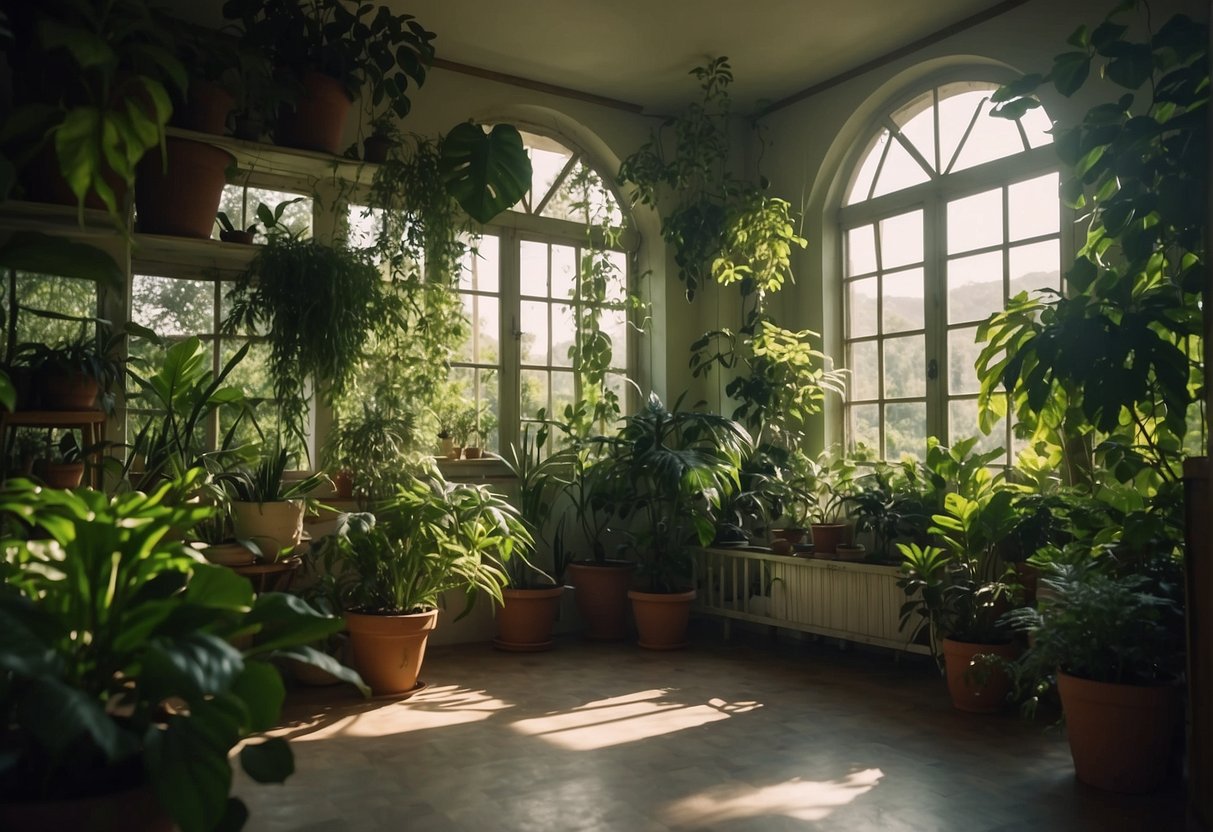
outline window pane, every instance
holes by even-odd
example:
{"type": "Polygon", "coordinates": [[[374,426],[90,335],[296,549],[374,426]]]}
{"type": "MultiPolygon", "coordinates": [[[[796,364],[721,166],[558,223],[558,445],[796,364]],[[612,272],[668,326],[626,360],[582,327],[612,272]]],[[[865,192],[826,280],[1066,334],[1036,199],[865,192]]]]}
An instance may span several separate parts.
{"type": "Polygon", "coordinates": [[[885,458],[894,460],[899,459],[904,453],[919,459],[925,452],[926,444],[926,412],[925,403],[917,402],[891,403],[885,406],[885,458]]]}
{"type": "Polygon", "coordinates": [[[576,333],[572,306],[565,304],[552,304],[552,343],[551,364],[555,366],[568,367],[573,365],[569,354],[570,349],[575,345],[576,333]]]}
{"type": "Polygon", "coordinates": [[[567,175],[557,186],[550,200],[541,212],[542,216],[568,220],[584,224],[588,222],[601,222],[608,219],[612,225],[619,225],[623,218],[617,201],[597,173],[578,160],[567,175]]]}
{"type": "Polygon", "coordinates": [[[979,437],[974,453],[983,453],[999,448],[1006,449],[1006,423],[1005,418],[999,421],[991,430],[989,435],[982,434],[979,427],[978,414],[978,405],[975,398],[949,401],[949,440],[953,445],[958,441],[975,436],[979,437]]]}
{"type": "Polygon", "coordinates": [[[522,301],[521,306],[521,334],[520,346],[522,363],[544,365],[549,363],[548,303],[534,301],[522,301]]]}
{"type": "Polygon", "coordinates": [[[873,142],[858,169],[846,200],[846,205],[864,201],[868,199],[874,177],[882,155],[884,147],[889,140],[889,132],[883,129],[873,142]]]}
{"type": "Polygon", "coordinates": [[[606,299],[608,303],[621,303],[626,299],[627,291],[627,257],[625,253],[620,251],[611,251],[606,254],[609,265],[609,270],[607,274],[606,299]]]}
{"type": "Polygon", "coordinates": [[[1034,292],[1045,287],[1060,290],[1060,245],[1057,239],[1011,248],[1009,254],[1010,295],[1013,296],[1023,291],[1034,292]]]}
{"type": "Polygon", "coordinates": [[[854,338],[875,335],[877,331],[877,278],[873,277],[847,283],[847,337],[854,338]]]}
{"type": "Polygon", "coordinates": [[[350,204],[347,209],[347,243],[350,248],[367,248],[376,244],[383,220],[383,209],[375,209],[365,206],[350,204]]]}
{"type": "Polygon", "coordinates": [[[955,172],[1019,153],[1026,149],[1023,140],[1014,121],[989,116],[994,105],[987,100],[982,103],[981,110],[971,132],[951,170],[955,172]]]}
{"type": "MultiPolygon", "coordinates": [[[[227,378],[227,384],[241,389],[247,398],[255,400],[272,400],[274,395],[272,375],[270,371],[271,348],[267,342],[254,342],[241,362],[234,368],[227,378]]],[[[224,366],[245,343],[241,340],[227,338],[222,341],[220,360],[224,366]]]]}
{"type": "Polygon", "coordinates": [[[975,363],[983,345],[976,343],[976,326],[948,331],[948,390],[951,395],[978,393],[979,387],[975,367],[975,363]]]}
{"type": "Polygon", "coordinates": [[[477,368],[476,372],[477,388],[477,404],[482,414],[479,430],[482,447],[489,451],[500,452],[500,435],[498,417],[500,405],[499,373],[494,369],[477,368]]]}
{"type": "MultiPolygon", "coordinates": [[[[308,238],[312,237],[313,219],[313,207],[311,198],[297,193],[250,187],[246,189],[238,184],[230,184],[225,186],[221,197],[219,211],[225,212],[231,223],[239,230],[257,224],[254,242],[266,243],[265,229],[257,216],[258,205],[263,204],[272,212],[285,203],[298,199],[298,201],[284,207],[278,224],[292,235],[308,238]]],[[[216,221],[212,234],[212,239],[219,239],[219,225],[216,221]]]]}
{"type": "Polygon", "coordinates": [[[576,275],[576,250],[573,246],[553,245],[551,249],[551,297],[555,299],[569,299],[573,297],[576,275]]]}
{"type": "Polygon", "coordinates": [[[880,225],[881,253],[881,269],[886,270],[923,262],[923,212],[919,210],[881,220],[880,225]]]}
{"type": "Polygon", "coordinates": [[[998,188],[949,202],[947,208],[947,253],[954,254],[1003,243],[1002,224],[1002,190],[998,188]]]}
{"type": "Polygon", "coordinates": [[[464,309],[466,318],[472,326],[471,334],[460,353],[462,360],[494,364],[498,362],[497,346],[500,328],[499,301],[496,297],[473,295],[464,297],[464,309]]]}
{"type": "Polygon", "coordinates": [[[850,344],[847,365],[851,373],[850,377],[849,396],[850,400],[871,400],[879,397],[879,389],[878,344],[875,340],[858,342],[850,344]]]}
{"type": "Polygon", "coordinates": [[[132,303],[132,316],[135,322],[151,329],[161,336],[205,334],[214,332],[214,298],[215,284],[209,281],[189,280],[162,277],[138,275],[133,280],[132,303]]]}
{"type": "Polygon", "coordinates": [[[473,241],[470,248],[463,261],[459,288],[495,293],[499,291],[499,274],[500,270],[499,247],[499,239],[493,235],[484,235],[473,241]]]}
{"type": "Polygon", "coordinates": [[[847,275],[852,276],[874,272],[877,268],[874,229],[873,225],[866,225],[861,227],[848,230],[847,235],[847,275]]]}
{"type": "Polygon", "coordinates": [[[989,93],[984,88],[993,86],[977,83],[961,82],[954,84],[949,84],[939,88],[939,121],[941,166],[947,169],[976,110],[989,93]]]}
{"type": "Polygon", "coordinates": [[[925,343],[923,334],[886,339],[883,344],[884,395],[888,398],[912,397],[925,395],[926,383],[924,369],[925,343]]]}
{"type": "Polygon", "coordinates": [[[529,241],[520,241],[520,294],[538,297],[548,297],[548,248],[546,244],[529,241]]]}
{"type": "Polygon", "coordinates": [[[954,323],[984,320],[991,314],[1002,309],[1004,304],[1002,276],[1002,251],[996,251],[978,255],[954,259],[948,262],[947,287],[948,323],[954,323]]]}
{"type": "Polygon", "coordinates": [[[920,329],[924,327],[924,272],[922,267],[884,275],[882,303],[883,332],[892,333],[920,329]]]}
{"type": "Polygon", "coordinates": [[[601,311],[599,319],[599,328],[611,341],[612,354],[610,364],[612,368],[622,369],[626,366],[627,348],[627,316],[624,310],[608,310],[601,311]]]}
{"type": "MultiPolygon", "coordinates": [[[[534,418],[539,409],[548,407],[548,372],[543,370],[520,370],[520,412],[523,417],[534,418]]],[[[547,414],[551,417],[551,411],[547,414]]]]}
{"type": "Polygon", "coordinates": [[[552,397],[550,413],[562,415],[566,406],[572,404],[575,400],[575,382],[573,373],[556,371],[551,374],[552,397]]]}
{"type": "Polygon", "coordinates": [[[849,418],[848,435],[852,444],[862,444],[873,449],[879,449],[879,414],[880,406],[876,404],[868,405],[853,405],[848,408],[849,418]]]}
{"type": "Polygon", "coordinates": [[[929,92],[921,96],[891,115],[892,120],[898,125],[903,136],[908,139],[934,170],[935,164],[935,135],[933,93],[929,92]]]}
{"type": "Polygon", "coordinates": [[[1030,146],[1034,148],[1051,143],[1053,139],[1049,132],[1052,128],[1052,123],[1043,108],[1036,108],[1027,111],[1020,121],[1028,138],[1030,146]]]}
{"type": "Polygon", "coordinates": [[[1009,237],[1012,241],[1049,234],[1058,233],[1060,226],[1059,176],[1056,172],[1037,178],[1008,186],[1008,213],[1009,237]]]}
{"type": "Polygon", "coordinates": [[[901,190],[925,182],[930,178],[928,174],[898,141],[893,140],[878,178],[872,197],[879,196],[901,190]]]}
{"type": "MultiPolygon", "coordinates": [[[[96,283],[86,280],[18,272],[16,283],[18,303],[29,308],[82,317],[93,317],[97,315],[96,283]]],[[[16,336],[18,343],[33,342],[49,344],[77,338],[85,327],[82,323],[42,317],[29,312],[17,315],[16,336]]]]}
{"type": "Polygon", "coordinates": [[[530,204],[534,207],[544,198],[572,156],[572,152],[556,141],[540,135],[523,132],[522,136],[532,163],[532,178],[530,204]]]}

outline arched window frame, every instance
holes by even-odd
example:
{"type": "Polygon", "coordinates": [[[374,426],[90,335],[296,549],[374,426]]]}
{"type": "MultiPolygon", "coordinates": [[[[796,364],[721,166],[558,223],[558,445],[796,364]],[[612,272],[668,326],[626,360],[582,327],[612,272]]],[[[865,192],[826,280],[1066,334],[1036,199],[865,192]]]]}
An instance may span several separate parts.
{"type": "MultiPolygon", "coordinates": [[[[1008,240],[1007,187],[1058,172],[1061,167],[1051,143],[955,171],[956,156],[944,159],[935,141],[935,159],[926,159],[916,149],[899,143],[920,165],[942,167],[944,171],[918,184],[845,204],[866,160],[886,129],[894,136],[883,151],[886,155],[895,141],[901,143],[893,117],[920,98],[948,85],[962,83],[997,85],[1011,79],[1007,72],[989,67],[953,70],[921,80],[882,106],[841,166],[844,187],[837,189],[837,285],[839,337],[831,341],[841,347],[840,364],[851,369],[853,376],[836,437],[850,447],[868,437],[855,428],[860,408],[877,409],[875,449],[881,458],[896,459],[902,450],[921,455],[921,448],[888,447],[889,405],[915,404],[923,409],[925,436],[937,436],[946,442],[979,432],[975,417],[970,425],[949,412],[956,403],[975,401],[975,393],[949,390],[948,333],[971,327],[971,322],[948,322],[947,268],[950,259],[947,246],[946,215],[948,203],[1001,188],[1002,228],[999,244],[988,248],[1002,253],[1003,296],[1007,296],[1010,251],[1025,240],[1008,240]],[[883,296],[878,292],[873,314],[877,323],[876,336],[852,336],[850,286],[854,277],[878,275],[878,286],[887,271],[878,261],[872,274],[851,270],[848,232],[869,225],[878,230],[882,221],[922,211],[923,318],[921,327],[895,333],[922,337],[921,390],[904,396],[887,396],[882,383],[886,334],[881,328],[883,296]],[[862,341],[876,341],[876,394],[870,396],[871,380],[855,360],[854,348],[862,341]]],[[[1072,216],[1057,200],[1057,231],[1027,241],[1057,240],[1057,269],[1071,258],[1075,243],[1069,229],[1072,216]]],[[[1005,447],[1010,461],[1019,445],[1012,435],[1011,426],[1005,421],[980,443],[982,447],[1005,447]]],[[[898,265],[896,269],[913,268],[913,262],[898,265]]],[[[1022,142],[1029,143],[1020,126],[1022,142]]],[[[934,131],[938,135],[938,114],[934,131]]]]}

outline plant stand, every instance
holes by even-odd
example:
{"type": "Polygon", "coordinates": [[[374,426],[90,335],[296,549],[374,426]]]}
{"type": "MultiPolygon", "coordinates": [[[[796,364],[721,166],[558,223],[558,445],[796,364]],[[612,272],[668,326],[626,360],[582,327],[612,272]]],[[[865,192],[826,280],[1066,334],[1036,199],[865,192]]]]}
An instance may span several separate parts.
{"type": "MultiPolygon", "coordinates": [[[[94,449],[89,453],[93,458],[92,475],[93,487],[100,489],[103,484],[103,474],[102,469],[103,453],[99,447],[107,414],[100,410],[68,411],[55,411],[29,410],[31,411],[0,412],[0,448],[6,448],[6,433],[9,428],[25,427],[49,429],[54,428],[79,429],[82,434],[82,447],[94,449]]],[[[6,467],[1,472],[5,477],[8,473],[6,467]]],[[[8,455],[3,454],[6,461],[8,455]]],[[[0,464],[6,466],[6,462],[0,464]]]]}
{"type": "Polygon", "coordinates": [[[294,575],[300,568],[302,564],[302,558],[295,556],[272,562],[228,567],[237,573],[249,579],[257,593],[286,591],[289,587],[294,575]]]}

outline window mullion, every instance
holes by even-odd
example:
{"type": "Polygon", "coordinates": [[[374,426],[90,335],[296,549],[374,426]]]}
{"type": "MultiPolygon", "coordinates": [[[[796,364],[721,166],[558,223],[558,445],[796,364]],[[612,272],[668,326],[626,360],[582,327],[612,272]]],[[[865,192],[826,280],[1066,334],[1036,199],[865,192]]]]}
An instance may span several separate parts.
{"type": "Polygon", "coordinates": [[[514,229],[501,229],[499,238],[500,264],[499,284],[500,290],[499,342],[499,446],[503,452],[509,444],[517,442],[521,433],[520,416],[520,341],[518,335],[521,331],[520,266],[520,237],[514,229]]]}
{"type": "Polygon", "coordinates": [[[923,371],[927,378],[926,388],[927,432],[946,441],[948,435],[947,412],[947,299],[945,201],[941,196],[924,203],[924,322],[926,333],[923,371]],[[937,371],[933,379],[927,373],[931,360],[936,362],[937,371]]]}

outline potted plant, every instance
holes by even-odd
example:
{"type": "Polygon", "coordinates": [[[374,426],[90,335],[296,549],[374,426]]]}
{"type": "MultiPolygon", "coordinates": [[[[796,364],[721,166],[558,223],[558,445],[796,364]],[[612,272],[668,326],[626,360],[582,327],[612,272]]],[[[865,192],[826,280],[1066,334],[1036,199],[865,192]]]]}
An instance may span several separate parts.
{"type": "Polygon", "coordinates": [[[105,325],[97,325],[95,334],[88,331],[94,324],[90,322],[82,325],[80,332],[75,338],[50,345],[27,343],[18,348],[17,361],[30,367],[37,384],[33,395],[43,409],[71,411],[92,410],[99,402],[106,412],[113,411],[112,387],[123,372],[123,363],[113,355],[115,348],[123,336],[119,334],[109,334],[105,325]]]}
{"type": "Polygon", "coordinates": [[[137,231],[143,233],[206,239],[210,237],[230,167],[235,163],[235,156],[209,143],[174,136],[167,138],[163,147],[151,150],[139,164],[135,186],[137,231]]]}
{"type": "Polygon", "coordinates": [[[234,531],[237,537],[250,539],[256,542],[266,560],[272,562],[297,547],[301,540],[303,519],[307,504],[306,496],[324,481],[323,475],[318,473],[299,480],[289,481],[284,477],[291,456],[285,447],[272,446],[263,449],[260,457],[252,468],[243,467],[220,475],[219,479],[230,492],[234,531]]]}
{"type": "Polygon", "coordinates": [[[723,495],[737,488],[741,457],[752,441],[744,428],[732,420],[705,411],[680,409],[681,400],[670,410],[653,394],[644,408],[625,419],[617,435],[597,439],[605,445],[606,475],[616,483],[616,512],[625,540],[625,549],[638,560],[642,589],[629,590],[642,648],[672,649],[684,646],[690,607],[696,593],[690,586],[690,545],[708,546],[715,536],[715,515],[723,495]]]}
{"type": "Polygon", "coordinates": [[[236,757],[248,775],[258,782],[281,782],[292,770],[291,749],[284,738],[255,739],[233,754],[244,738],[276,725],[285,690],[273,661],[284,656],[313,663],[360,684],[355,674],[303,644],[339,629],[341,620],[321,615],[300,600],[268,593],[256,598],[246,581],[224,568],[208,564],[176,538],[210,512],[209,507],[169,505],[169,483],[150,494],[132,491],[112,498],[98,492],[38,489],[26,481],[13,481],[0,492],[6,558],[0,566],[0,613],[8,638],[0,650],[6,681],[0,709],[0,825],[7,829],[169,830],[196,832],[238,827],[248,814],[241,801],[229,795],[236,757]],[[250,647],[236,648],[232,640],[252,635],[250,647]]]}
{"type": "MultiPolygon", "coordinates": [[[[551,576],[520,557],[507,563],[508,585],[502,589],[502,604],[496,614],[497,636],[493,643],[498,649],[520,652],[542,651],[552,648],[552,632],[564,590],[562,581],[565,565],[562,521],[552,537],[551,547],[553,566],[551,576]]],[[[550,432],[548,425],[542,423],[532,441],[529,424],[524,428],[519,446],[511,445],[505,463],[516,480],[518,514],[538,547],[547,540],[547,532],[555,504],[566,481],[562,476],[570,462],[570,452],[544,454],[550,432]]]]}
{"type": "Polygon", "coordinates": [[[171,93],[184,93],[188,76],[178,58],[172,30],[159,10],[141,0],[83,1],[74,3],[18,4],[7,9],[13,38],[5,50],[12,76],[22,80],[13,87],[14,109],[5,117],[9,140],[5,152],[23,168],[21,178],[31,198],[106,210],[117,226],[126,229],[126,195],[135,183],[137,165],[147,152],[164,144],[164,128],[172,110],[171,93]]]}
{"type": "Polygon", "coordinates": [[[371,132],[363,141],[363,157],[365,161],[373,163],[381,163],[386,162],[392,150],[402,145],[403,137],[395,117],[391,112],[384,112],[372,119],[369,125],[371,132]]]}
{"type": "Polygon", "coordinates": [[[85,461],[84,454],[72,430],[65,431],[57,444],[52,442],[53,431],[48,429],[44,449],[43,456],[34,463],[34,472],[49,488],[72,489],[80,487],[85,471],[85,461]]]}
{"type": "Polygon", "coordinates": [[[373,107],[383,105],[398,117],[407,116],[411,106],[408,91],[410,79],[417,87],[424,83],[427,68],[434,55],[433,34],[419,25],[411,15],[393,13],[388,7],[367,3],[351,7],[336,0],[227,0],[222,11],[228,19],[239,22],[245,44],[268,55],[279,70],[290,74],[301,90],[292,106],[285,109],[278,126],[277,141],[284,145],[332,153],[340,153],[345,122],[354,97],[367,94],[373,107]]]}
{"type": "Polygon", "coordinates": [[[236,38],[229,33],[174,20],[174,40],[189,72],[188,87],[184,95],[175,96],[171,124],[184,129],[215,135],[227,134],[230,117],[236,102],[235,93],[241,84],[239,55],[236,38]]]}
{"type": "Polygon", "coordinates": [[[803,462],[805,466],[800,476],[808,483],[809,495],[805,516],[811,529],[814,555],[818,557],[836,555],[837,546],[851,543],[851,527],[846,518],[847,500],[851,494],[856,465],[841,452],[826,450],[815,461],[805,458],[803,462]]]}
{"type": "Polygon", "coordinates": [[[303,201],[306,197],[298,197],[278,203],[272,208],[259,201],[254,212],[257,221],[247,225],[247,185],[244,190],[244,199],[241,209],[241,227],[237,227],[223,210],[216,213],[216,220],[220,227],[220,241],[244,244],[253,244],[259,231],[268,238],[278,234],[289,235],[290,231],[282,221],[283,214],[289,206],[303,201]]]}
{"type": "Polygon", "coordinates": [[[391,495],[393,488],[408,460],[408,454],[416,443],[416,431],[414,421],[410,415],[400,415],[374,404],[364,402],[360,413],[339,419],[324,452],[325,465],[333,474],[334,484],[344,471],[349,477],[349,493],[344,495],[338,486],[338,496],[347,499],[356,497],[365,508],[373,508],[375,501],[391,495]]]}
{"type": "Polygon", "coordinates": [[[1044,691],[1057,684],[1078,780],[1105,790],[1134,793],[1155,790],[1166,778],[1181,708],[1185,640],[1181,564],[1169,553],[1155,554],[1144,561],[1094,553],[1088,549],[1049,561],[1040,580],[1039,608],[1019,608],[1007,616],[1012,626],[1030,635],[1030,646],[1017,663],[1022,685],[1031,696],[1029,710],[1044,691]]]}
{"type": "Polygon", "coordinates": [[[510,504],[483,486],[446,482],[434,468],[405,472],[393,495],[379,503],[375,514],[343,514],[333,535],[325,538],[318,550],[334,606],[344,612],[353,661],[376,695],[406,695],[415,691],[429,633],[435,628],[443,595],[450,590],[465,593],[465,606],[459,617],[467,614],[481,591],[499,604],[506,577],[503,566],[532,544],[529,533],[510,504]]]}
{"type": "Polygon", "coordinates": [[[263,556],[260,547],[252,538],[236,538],[232,521],[230,503],[221,489],[211,489],[207,494],[213,509],[212,514],[196,523],[187,536],[190,545],[199,551],[208,562],[224,566],[245,566],[253,563],[263,556]]]}
{"type": "Polygon", "coordinates": [[[1015,605],[1019,589],[1013,569],[998,556],[998,547],[1018,522],[1013,492],[993,482],[974,498],[955,493],[946,494],[943,514],[934,515],[931,531],[945,546],[898,544],[903,557],[902,576],[898,582],[908,597],[901,611],[901,627],[915,619],[911,639],[924,627],[928,628],[931,651],[945,672],[953,705],[962,711],[991,712],[1004,706],[1011,682],[997,659],[1013,659],[1019,651],[1002,616],[1015,605]]]}

